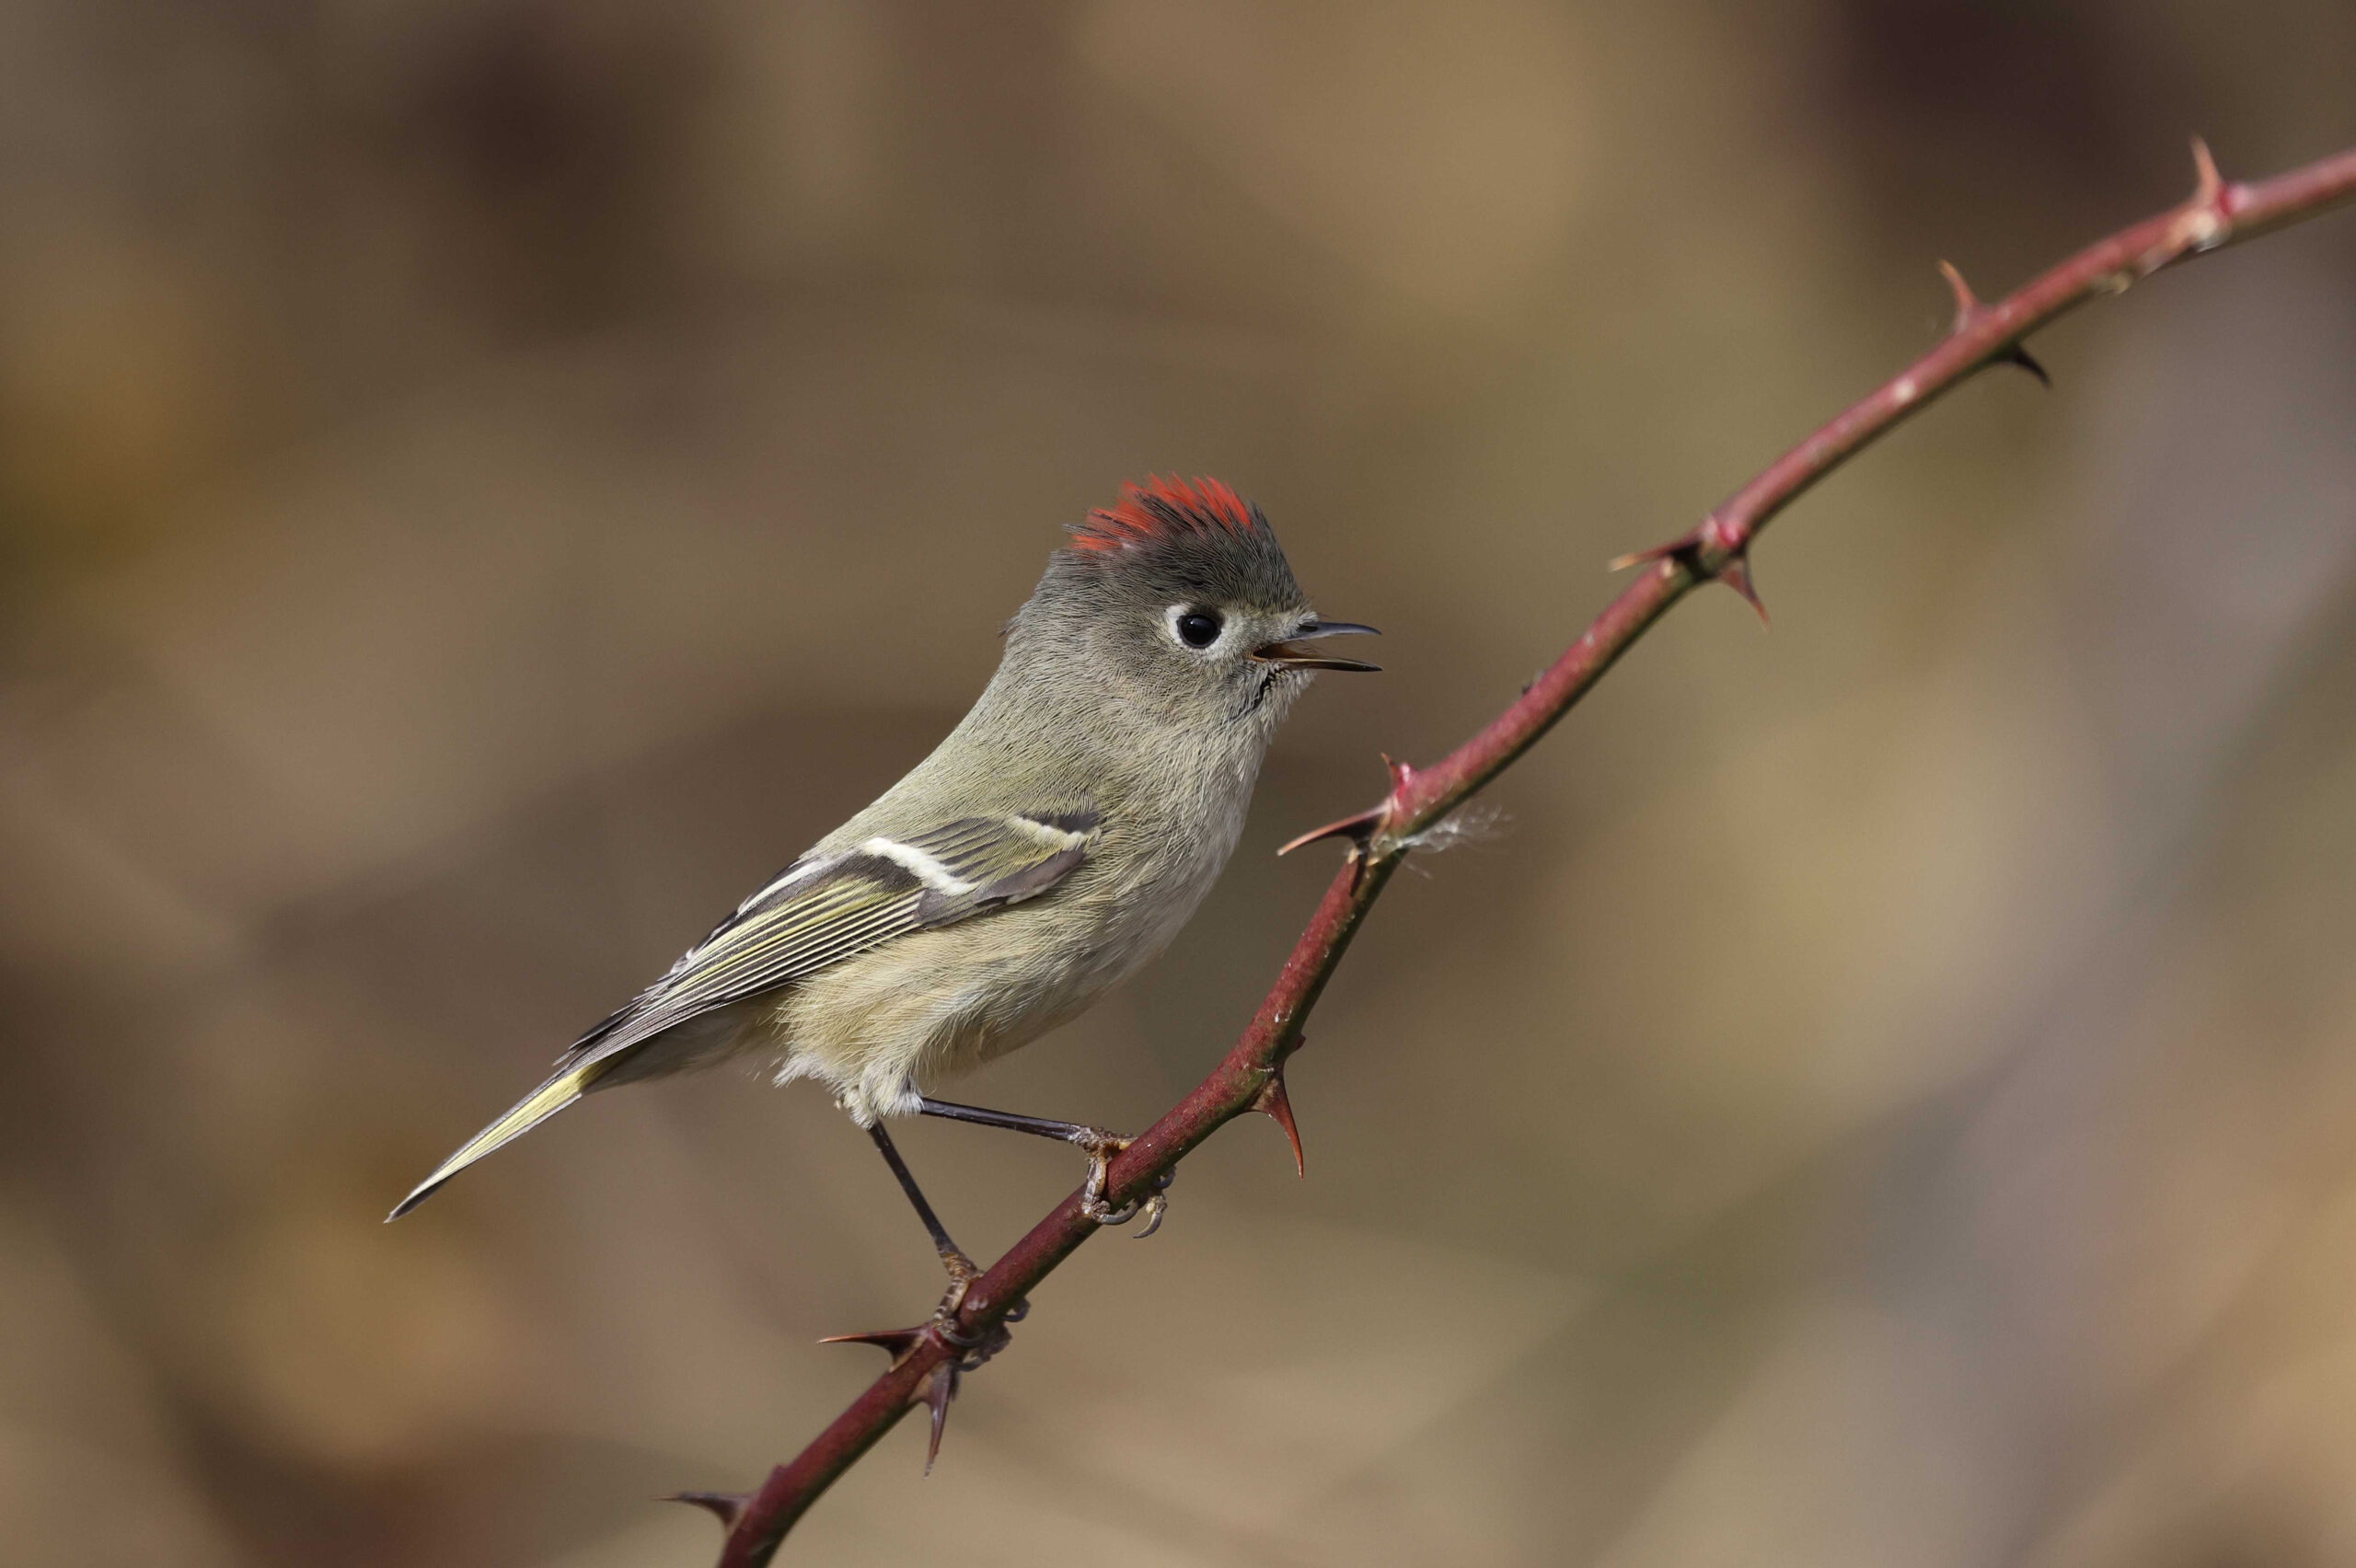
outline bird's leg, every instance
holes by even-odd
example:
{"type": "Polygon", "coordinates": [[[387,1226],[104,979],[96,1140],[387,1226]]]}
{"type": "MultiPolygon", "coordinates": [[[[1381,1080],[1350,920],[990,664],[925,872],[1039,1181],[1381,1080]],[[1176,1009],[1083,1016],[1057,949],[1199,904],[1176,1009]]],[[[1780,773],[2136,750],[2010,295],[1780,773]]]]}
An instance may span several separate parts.
{"type": "Polygon", "coordinates": [[[972,1280],[983,1271],[954,1243],[917,1182],[881,1122],[867,1129],[930,1234],[951,1283],[941,1310],[954,1313],[972,1280]]]}
{"type": "Polygon", "coordinates": [[[1114,1211],[1103,1198],[1112,1159],[1134,1140],[1092,1125],[1010,1113],[924,1098],[918,1101],[918,1113],[1030,1134],[1072,1144],[1087,1153],[1091,1163],[1082,1193],[1082,1211],[1102,1225],[1124,1225],[1143,1212],[1149,1221],[1138,1234],[1138,1239],[1154,1234],[1168,1209],[1167,1189],[1175,1171],[1163,1171],[1149,1197],[1114,1211]]]}
{"type": "Polygon", "coordinates": [[[930,1333],[953,1349],[954,1356],[938,1363],[928,1375],[922,1400],[930,1407],[931,1422],[925,1473],[930,1474],[938,1454],[950,1405],[957,1394],[963,1376],[976,1370],[1011,1342],[1011,1325],[1027,1315],[1028,1301],[1017,1300],[987,1327],[973,1332],[961,1332],[956,1315],[973,1281],[983,1273],[951,1239],[886,1132],[879,1124],[868,1129],[927,1229],[950,1279],[950,1286],[929,1321],[914,1328],[831,1336],[822,1342],[870,1343],[886,1351],[897,1366],[930,1333]]]}

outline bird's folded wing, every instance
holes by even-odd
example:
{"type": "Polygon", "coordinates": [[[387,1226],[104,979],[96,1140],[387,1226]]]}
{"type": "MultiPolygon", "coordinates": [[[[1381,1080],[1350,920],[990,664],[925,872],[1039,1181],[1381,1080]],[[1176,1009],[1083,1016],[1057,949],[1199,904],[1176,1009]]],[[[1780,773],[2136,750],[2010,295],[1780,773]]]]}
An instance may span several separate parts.
{"type": "Polygon", "coordinates": [[[746,902],[660,980],[577,1043],[561,1060],[580,1066],[611,1056],[699,1014],[783,985],[911,932],[943,926],[1047,892],[1081,864],[1095,838],[1099,818],[1093,811],[968,816],[907,836],[872,836],[844,851],[803,858],[746,902]]]}

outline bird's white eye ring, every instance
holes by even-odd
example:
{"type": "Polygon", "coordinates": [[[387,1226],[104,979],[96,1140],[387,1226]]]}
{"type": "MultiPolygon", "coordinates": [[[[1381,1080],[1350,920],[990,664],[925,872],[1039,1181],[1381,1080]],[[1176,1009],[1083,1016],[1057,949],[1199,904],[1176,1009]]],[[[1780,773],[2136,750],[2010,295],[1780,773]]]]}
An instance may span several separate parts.
{"type": "Polygon", "coordinates": [[[1183,645],[1195,651],[1207,650],[1218,642],[1225,628],[1224,619],[1218,611],[1198,605],[1182,605],[1170,606],[1165,617],[1172,635],[1183,645]]]}

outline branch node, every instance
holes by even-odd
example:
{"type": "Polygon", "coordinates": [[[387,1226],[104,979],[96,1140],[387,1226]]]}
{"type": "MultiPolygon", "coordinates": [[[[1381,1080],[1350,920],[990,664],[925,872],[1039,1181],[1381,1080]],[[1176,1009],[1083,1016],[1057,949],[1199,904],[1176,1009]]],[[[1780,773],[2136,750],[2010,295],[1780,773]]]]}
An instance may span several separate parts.
{"type": "MultiPolygon", "coordinates": [[[[1738,525],[1729,525],[1715,512],[1691,530],[1668,543],[1618,558],[1611,564],[1613,571],[1669,559],[1699,580],[1720,580],[1735,590],[1767,623],[1768,615],[1755,589],[1748,560],[1750,539],[1747,529],[1738,525]],[[1714,571],[1704,563],[1704,552],[1726,551],[1725,559],[1714,571]]],[[[1969,291],[1949,269],[1966,295],[1969,291]]]]}
{"type": "Polygon", "coordinates": [[[1287,1135],[1296,1159],[1297,1174],[1305,1180],[1305,1157],[1296,1121],[1289,1101],[1282,1067],[1273,1068],[1267,1081],[1255,1097],[1250,1109],[1267,1115],[1276,1121],[1287,1135]]]}
{"type": "Polygon", "coordinates": [[[708,1492],[681,1492],[663,1496],[657,1500],[684,1504],[706,1510],[715,1516],[725,1529],[732,1529],[752,1500],[751,1493],[708,1492]]]}

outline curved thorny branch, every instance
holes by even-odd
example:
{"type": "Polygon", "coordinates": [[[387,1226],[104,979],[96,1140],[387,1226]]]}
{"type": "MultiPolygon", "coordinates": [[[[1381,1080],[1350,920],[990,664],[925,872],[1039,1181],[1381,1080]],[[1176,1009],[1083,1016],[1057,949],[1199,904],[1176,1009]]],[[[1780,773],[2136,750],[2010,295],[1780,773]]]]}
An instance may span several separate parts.
{"type": "MultiPolygon", "coordinates": [[[[1207,1078],[1113,1160],[1103,1195],[1116,1206],[1146,1197],[1183,1157],[1233,1117],[1256,1110],[1276,1118],[1299,1150],[1283,1080],[1284,1061],[1302,1043],[1301,1025],[1374,901],[1420,835],[1442,821],[1535,744],[1658,617],[1699,583],[1719,579],[1758,607],[1747,558],[1755,536],[1782,509],[1873,441],[1991,363],[2016,363],[2045,379],[2021,340],[2089,300],[2119,291],[2169,265],[2311,215],[2356,194],[2356,148],[2258,183],[2224,182],[2204,145],[2194,143],[2197,186],[2187,202],[2095,243],[1998,302],[1981,303],[1953,267],[1941,264],[1957,303],[1953,327],[1935,347],[1798,444],[1678,538],[1614,564],[1646,567],[1505,711],[1438,763],[1421,769],[1392,762],[1391,790],[1379,805],[1294,841],[1347,837],[1351,849],[1247,1031],[1207,1078]]],[[[918,1402],[931,1408],[934,1443],[961,1375],[1006,1344],[1004,1324],[1050,1271],[1100,1229],[1075,1191],[974,1282],[954,1309],[913,1330],[856,1337],[891,1352],[891,1366],[791,1461],[776,1467],[756,1493],[681,1493],[719,1516],[728,1528],[720,1568],[757,1568],[769,1562],[788,1529],[823,1492],[918,1402]]]]}

